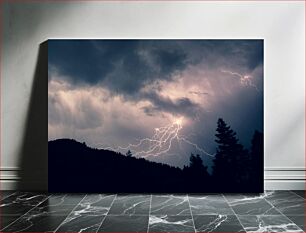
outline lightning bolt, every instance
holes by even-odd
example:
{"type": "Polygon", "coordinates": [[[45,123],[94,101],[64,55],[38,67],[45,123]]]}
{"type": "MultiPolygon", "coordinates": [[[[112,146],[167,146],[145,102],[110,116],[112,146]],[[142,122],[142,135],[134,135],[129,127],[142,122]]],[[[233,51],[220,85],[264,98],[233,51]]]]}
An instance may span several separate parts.
{"type": "Polygon", "coordinates": [[[225,70],[221,70],[221,72],[229,74],[239,78],[240,79],[240,83],[242,86],[246,86],[253,87],[258,93],[259,91],[257,87],[252,81],[252,79],[253,77],[249,75],[242,75],[236,72],[233,72],[225,70]]]}
{"type": "Polygon", "coordinates": [[[183,118],[178,118],[172,123],[166,126],[158,128],[155,128],[155,132],[153,136],[149,138],[140,139],[138,143],[134,144],[130,144],[124,147],[119,146],[115,148],[111,147],[102,148],[104,149],[113,150],[118,152],[123,151],[129,150],[136,156],[144,158],[151,157],[156,157],[161,155],[166,154],[171,150],[173,143],[176,140],[181,148],[183,142],[193,147],[198,152],[211,157],[214,157],[214,154],[210,154],[204,149],[195,143],[192,142],[187,138],[183,135],[181,133],[183,118]]]}

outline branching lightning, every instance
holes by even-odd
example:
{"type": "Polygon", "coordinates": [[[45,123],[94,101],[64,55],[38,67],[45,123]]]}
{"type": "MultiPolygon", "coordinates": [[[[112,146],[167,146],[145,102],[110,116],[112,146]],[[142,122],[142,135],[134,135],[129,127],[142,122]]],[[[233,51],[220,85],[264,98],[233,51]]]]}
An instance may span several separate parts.
{"type": "Polygon", "coordinates": [[[181,130],[183,127],[183,118],[176,118],[174,122],[166,126],[158,128],[155,128],[155,134],[150,138],[146,138],[140,139],[137,144],[129,144],[128,146],[124,147],[119,146],[115,148],[107,147],[102,149],[110,149],[116,151],[125,151],[130,150],[134,156],[146,158],[149,157],[156,157],[161,155],[166,154],[170,151],[174,141],[176,140],[180,146],[185,143],[193,147],[197,151],[201,154],[209,156],[214,158],[214,154],[211,154],[195,143],[192,142],[183,135],[181,135],[181,130]]]}
{"type": "Polygon", "coordinates": [[[233,77],[238,77],[240,79],[240,83],[242,86],[246,86],[254,88],[258,93],[259,91],[257,87],[253,82],[252,80],[252,76],[248,75],[242,75],[236,72],[233,72],[225,70],[221,70],[221,72],[229,74],[235,76],[233,77]]]}

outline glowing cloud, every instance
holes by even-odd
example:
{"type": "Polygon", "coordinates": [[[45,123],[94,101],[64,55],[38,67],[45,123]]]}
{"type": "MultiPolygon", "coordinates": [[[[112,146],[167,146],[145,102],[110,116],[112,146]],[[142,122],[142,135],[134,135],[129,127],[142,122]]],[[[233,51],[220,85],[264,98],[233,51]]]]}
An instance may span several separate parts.
{"type": "Polygon", "coordinates": [[[146,158],[149,157],[155,157],[167,154],[170,150],[175,139],[180,144],[185,143],[193,147],[200,154],[206,155],[214,158],[214,154],[207,152],[207,151],[191,141],[181,134],[181,131],[183,127],[183,123],[184,117],[180,117],[175,119],[172,123],[166,126],[158,128],[155,128],[155,134],[150,138],[146,138],[140,139],[137,144],[130,144],[125,147],[119,146],[114,148],[112,147],[106,147],[102,148],[116,151],[120,152],[128,150],[131,150],[134,156],[146,158]]]}

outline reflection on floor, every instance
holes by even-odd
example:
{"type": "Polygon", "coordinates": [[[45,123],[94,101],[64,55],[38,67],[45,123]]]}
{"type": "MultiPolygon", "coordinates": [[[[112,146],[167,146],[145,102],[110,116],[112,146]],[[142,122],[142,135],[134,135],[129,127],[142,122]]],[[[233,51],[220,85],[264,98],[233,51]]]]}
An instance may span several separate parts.
{"type": "Polygon", "coordinates": [[[1,191],[0,196],[0,225],[1,231],[8,232],[136,232],[303,232],[305,216],[304,209],[304,191],[266,191],[263,195],[235,194],[184,195],[180,194],[170,195],[131,194],[127,195],[119,194],[48,194],[42,193],[1,191]]]}

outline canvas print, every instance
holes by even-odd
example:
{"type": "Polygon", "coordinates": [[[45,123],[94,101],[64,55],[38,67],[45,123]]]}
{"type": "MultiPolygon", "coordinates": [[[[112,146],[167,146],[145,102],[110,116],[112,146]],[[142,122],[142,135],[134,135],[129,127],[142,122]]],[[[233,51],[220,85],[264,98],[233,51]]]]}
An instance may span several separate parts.
{"type": "Polygon", "coordinates": [[[50,192],[71,192],[178,193],[240,192],[263,192],[263,54],[263,40],[204,40],[48,40],[48,183],[50,192]]]}

